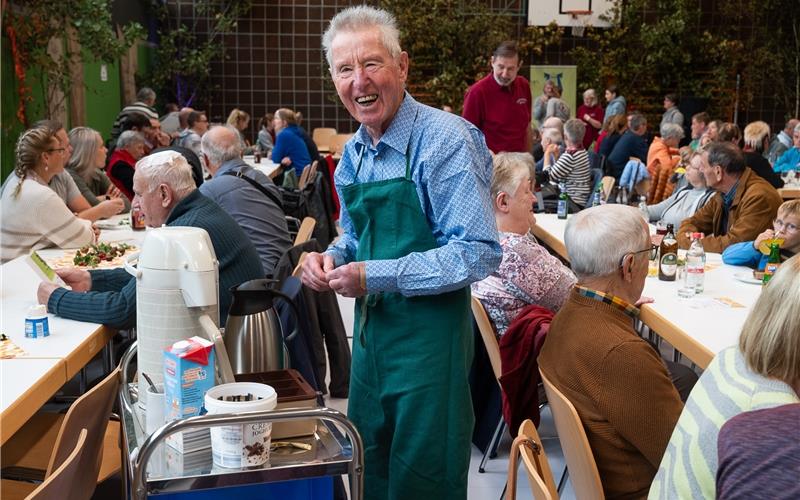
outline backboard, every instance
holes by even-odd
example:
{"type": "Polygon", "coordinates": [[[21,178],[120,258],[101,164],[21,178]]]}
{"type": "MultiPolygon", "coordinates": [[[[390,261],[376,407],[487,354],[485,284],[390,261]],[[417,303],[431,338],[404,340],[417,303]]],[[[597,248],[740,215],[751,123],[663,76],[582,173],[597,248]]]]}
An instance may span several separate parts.
{"type": "Polygon", "coordinates": [[[609,13],[614,0],[530,0],[528,4],[528,26],[545,26],[554,21],[560,26],[573,26],[575,22],[568,12],[573,11],[592,11],[591,15],[585,20],[580,20],[585,25],[599,27],[609,27],[610,24],[600,19],[601,15],[609,13]]]}

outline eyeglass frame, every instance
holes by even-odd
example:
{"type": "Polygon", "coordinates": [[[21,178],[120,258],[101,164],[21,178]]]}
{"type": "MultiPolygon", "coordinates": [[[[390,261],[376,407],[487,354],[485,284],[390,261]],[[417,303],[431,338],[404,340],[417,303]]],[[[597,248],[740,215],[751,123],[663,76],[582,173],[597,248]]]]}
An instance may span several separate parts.
{"type": "Polygon", "coordinates": [[[782,220],[775,218],[772,222],[774,228],[778,230],[782,230],[787,233],[793,233],[797,232],[800,228],[796,225],[792,223],[787,223],[782,220]],[[779,225],[781,229],[777,229],[779,225]]]}
{"type": "Polygon", "coordinates": [[[627,252],[620,257],[619,268],[623,268],[625,258],[630,255],[635,255],[641,253],[647,252],[651,252],[650,256],[648,260],[652,260],[656,258],[658,250],[659,250],[659,246],[651,243],[650,248],[645,249],[631,252],[627,252]]]}

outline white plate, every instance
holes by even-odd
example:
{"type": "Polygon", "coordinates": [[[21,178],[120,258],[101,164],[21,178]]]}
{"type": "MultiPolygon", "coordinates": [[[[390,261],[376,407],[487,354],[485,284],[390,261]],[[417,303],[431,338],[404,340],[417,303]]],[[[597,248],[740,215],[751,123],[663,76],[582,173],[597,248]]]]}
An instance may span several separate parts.
{"type": "Polygon", "coordinates": [[[123,221],[105,220],[96,221],[95,224],[99,229],[107,230],[122,229],[130,229],[130,223],[123,219],[123,221]]]}
{"type": "Polygon", "coordinates": [[[763,281],[758,279],[753,276],[752,271],[745,272],[739,272],[734,274],[734,278],[744,283],[761,285],[763,281]]]}

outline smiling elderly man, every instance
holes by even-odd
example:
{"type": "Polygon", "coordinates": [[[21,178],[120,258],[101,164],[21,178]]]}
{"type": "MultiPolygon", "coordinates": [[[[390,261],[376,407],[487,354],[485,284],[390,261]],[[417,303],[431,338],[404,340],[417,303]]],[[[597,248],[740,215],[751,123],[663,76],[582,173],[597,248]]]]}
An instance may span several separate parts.
{"type": "Polygon", "coordinates": [[[507,41],[500,44],[495,50],[491,59],[492,72],[469,88],[466,93],[464,100],[463,117],[473,123],[484,133],[487,145],[494,153],[505,152],[530,152],[532,147],[531,122],[531,93],[529,80],[517,74],[522,65],[515,42],[507,41]]]}
{"type": "Polygon", "coordinates": [[[400,49],[398,27],[390,13],[363,5],[344,10],[333,19],[322,40],[333,80],[343,105],[362,126],[346,145],[334,179],[342,202],[342,237],[324,254],[310,253],[303,266],[303,283],[318,291],[331,289],[345,296],[356,298],[352,372],[348,412],[365,444],[365,498],[465,499],[473,421],[468,379],[473,341],[469,284],[484,278],[500,264],[501,252],[490,202],[491,156],[478,129],[458,116],[418,103],[404,89],[408,68],[408,55],[400,49]]]}
{"type": "MultiPolygon", "coordinates": [[[[236,222],[215,203],[204,196],[197,190],[192,175],[191,168],[182,155],[173,151],[161,151],[153,154],[138,162],[133,181],[134,196],[133,206],[142,209],[148,227],[173,226],[200,227],[208,232],[219,264],[219,299],[220,325],[224,326],[231,299],[229,289],[245,281],[263,277],[263,270],[257,253],[253,245],[236,222]]],[[[115,328],[128,328],[134,326],[136,318],[136,279],[123,269],[85,271],[81,269],[67,268],[56,272],[72,288],[72,292],[49,282],[41,282],[37,294],[39,303],[46,304],[49,312],[70,319],[105,324],[115,328]]]]}

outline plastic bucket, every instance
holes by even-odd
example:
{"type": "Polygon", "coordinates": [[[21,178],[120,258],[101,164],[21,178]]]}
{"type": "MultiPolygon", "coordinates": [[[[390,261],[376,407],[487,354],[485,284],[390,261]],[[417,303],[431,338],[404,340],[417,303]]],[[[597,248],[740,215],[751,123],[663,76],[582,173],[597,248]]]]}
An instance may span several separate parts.
{"type": "MultiPolygon", "coordinates": [[[[217,466],[229,468],[237,468],[262,465],[269,460],[272,424],[263,422],[211,427],[211,442],[213,462],[217,466]]],[[[270,385],[256,383],[238,382],[216,386],[207,391],[205,398],[205,407],[208,414],[223,414],[274,410],[277,404],[277,393],[270,385]],[[233,398],[241,398],[241,400],[227,400],[233,398]],[[247,402],[248,396],[253,398],[247,402]]]]}

